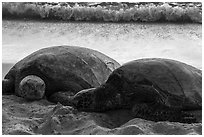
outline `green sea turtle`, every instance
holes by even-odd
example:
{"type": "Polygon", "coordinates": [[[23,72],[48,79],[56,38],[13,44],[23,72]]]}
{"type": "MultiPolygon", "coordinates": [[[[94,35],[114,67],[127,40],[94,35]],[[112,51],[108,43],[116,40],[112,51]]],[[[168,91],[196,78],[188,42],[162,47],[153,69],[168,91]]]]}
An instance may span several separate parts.
{"type": "Polygon", "coordinates": [[[154,58],[147,58],[145,59],[141,59],[129,62],[114,70],[106,82],[99,87],[93,89],[83,90],[77,93],[74,97],[75,107],[80,110],[87,111],[105,111],[113,109],[132,109],[134,116],[145,119],[155,121],[175,121],[187,123],[196,122],[196,119],[187,111],[194,110],[202,110],[202,72],[198,69],[184,63],[177,61],[168,59],[154,58]]]}
{"type": "Polygon", "coordinates": [[[100,85],[105,82],[112,71],[116,68],[120,66],[116,61],[105,55],[97,51],[90,49],[81,47],[69,46],[58,46],[41,49],[29,55],[20,61],[15,64],[9,71],[5,77],[2,82],[3,88],[3,94],[14,93],[19,96],[32,100],[40,99],[45,96],[49,100],[55,102],[59,102],[66,105],[70,103],[71,96],[75,94],[79,91],[87,88],[96,87],[100,85]]]}

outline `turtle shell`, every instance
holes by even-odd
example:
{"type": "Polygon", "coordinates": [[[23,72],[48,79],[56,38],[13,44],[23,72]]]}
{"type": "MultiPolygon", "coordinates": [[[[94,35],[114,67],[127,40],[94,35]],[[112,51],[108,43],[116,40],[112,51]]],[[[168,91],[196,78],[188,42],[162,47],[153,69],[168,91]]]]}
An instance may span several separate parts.
{"type": "MultiPolygon", "coordinates": [[[[202,105],[202,71],[194,67],[178,61],[168,59],[154,58],[147,58],[145,59],[141,59],[132,61],[125,64],[113,71],[113,72],[107,80],[106,84],[111,84],[117,87],[121,92],[126,92],[123,94],[134,94],[134,92],[138,92],[138,90],[135,90],[138,85],[144,87],[144,89],[140,89],[145,92],[145,87],[152,87],[156,89],[160,96],[163,101],[164,105],[168,105],[170,107],[179,107],[183,109],[201,109],[202,105]],[[118,78],[115,77],[120,77],[118,78]]],[[[143,96],[148,96],[150,97],[143,97],[147,99],[153,98],[154,95],[148,93],[143,96]]],[[[130,99],[133,100],[135,99],[130,99]]]]}
{"type": "Polygon", "coordinates": [[[61,91],[70,91],[75,93],[83,89],[94,87],[98,86],[105,82],[112,71],[120,66],[116,61],[105,55],[97,51],[90,49],[81,47],[69,46],[58,46],[41,49],[29,55],[15,64],[10,70],[7,74],[4,79],[8,79],[13,81],[14,87],[15,92],[17,92],[19,87],[19,83],[20,83],[22,79],[29,75],[35,75],[39,77],[45,81],[46,87],[45,96],[49,96],[56,92],[61,91]]]}

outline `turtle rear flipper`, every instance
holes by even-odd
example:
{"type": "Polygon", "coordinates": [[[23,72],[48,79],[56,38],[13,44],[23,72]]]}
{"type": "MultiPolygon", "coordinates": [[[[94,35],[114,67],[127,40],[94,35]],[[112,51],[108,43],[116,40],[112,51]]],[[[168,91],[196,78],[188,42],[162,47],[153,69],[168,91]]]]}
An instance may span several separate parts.
{"type": "Polygon", "coordinates": [[[160,108],[157,104],[157,108],[156,106],[148,103],[142,103],[140,104],[136,104],[132,109],[132,110],[134,117],[136,117],[140,118],[157,122],[160,121],[180,122],[183,123],[196,123],[198,122],[196,118],[192,115],[189,113],[184,112],[180,110],[167,108],[165,109],[162,105],[162,108],[160,108]]]}
{"type": "Polygon", "coordinates": [[[6,95],[7,94],[11,94],[15,92],[14,83],[15,82],[9,79],[3,79],[2,82],[2,94],[6,95]]]}

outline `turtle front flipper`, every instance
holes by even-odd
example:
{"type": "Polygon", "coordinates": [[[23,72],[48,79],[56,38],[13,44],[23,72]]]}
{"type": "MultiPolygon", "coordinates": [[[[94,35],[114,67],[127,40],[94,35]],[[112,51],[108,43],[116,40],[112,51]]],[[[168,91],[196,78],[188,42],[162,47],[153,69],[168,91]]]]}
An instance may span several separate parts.
{"type": "Polygon", "coordinates": [[[60,91],[58,92],[56,92],[47,98],[48,100],[54,103],[59,103],[66,106],[73,106],[73,99],[74,93],[73,92],[69,92],[65,91],[67,92],[60,91]]]}
{"type": "Polygon", "coordinates": [[[192,115],[183,111],[176,109],[171,109],[166,107],[166,108],[158,106],[154,105],[156,104],[144,103],[140,103],[142,104],[136,104],[132,109],[132,110],[134,117],[136,117],[140,118],[157,122],[160,121],[180,122],[183,123],[197,123],[197,122],[196,118],[192,115]]]}
{"type": "Polygon", "coordinates": [[[10,94],[14,93],[15,89],[14,86],[15,88],[14,83],[14,81],[9,79],[3,79],[2,82],[2,94],[10,94]]]}

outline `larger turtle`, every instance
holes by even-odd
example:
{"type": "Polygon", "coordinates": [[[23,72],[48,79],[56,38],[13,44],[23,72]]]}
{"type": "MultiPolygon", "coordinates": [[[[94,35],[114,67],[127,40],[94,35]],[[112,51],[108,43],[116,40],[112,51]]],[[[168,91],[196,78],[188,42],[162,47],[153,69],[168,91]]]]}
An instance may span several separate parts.
{"type": "Polygon", "coordinates": [[[132,109],[134,116],[154,121],[166,121],[164,120],[172,121],[185,122],[189,123],[198,121],[187,111],[194,110],[202,110],[202,71],[194,67],[181,62],[169,59],[153,58],[147,58],[145,59],[141,59],[129,62],[123,65],[112,72],[105,84],[103,84],[99,87],[95,89],[84,90],[76,94],[74,98],[75,105],[79,110],[88,111],[97,111],[101,112],[113,109],[132,109]]]}
{"type": "Polygon", "coordinates": [[[75,94],[79,91],[83,89],[95,87],[99,86],[106,81],[111,72],[116,68],[120,66],[116,61],[105,55],[97,51],[90,49],[81,47],[69,46],[63,45],[65,46],[58,46],[41,49],[29,55],[15,64],[10,70],[7,74],[2,82],[3,86],[3,94],[14,93],[17,95],[31,100],[40,99],[43,97],[47,97],[48,100],[55,102],[60,102],[63,104],[69,104],[69,97],[75,94]]]}

